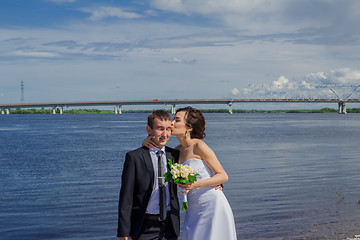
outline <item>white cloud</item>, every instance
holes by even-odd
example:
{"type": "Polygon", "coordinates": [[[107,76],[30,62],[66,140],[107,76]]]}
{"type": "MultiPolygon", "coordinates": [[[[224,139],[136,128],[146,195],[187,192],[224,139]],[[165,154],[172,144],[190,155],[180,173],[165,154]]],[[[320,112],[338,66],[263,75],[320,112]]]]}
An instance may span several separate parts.
{"type": "Polygon", "coordinates": [[[360,84],[360,70],[355,70],[348,68],[341,68],[332,70],[327,73],[323,72],[312,73],[307,75],[305,79],[302,82],[305,89],[315,92],[320,95],[326,95],[330,97],[334,97],[343,99],[347,99],[356,89],[360,84]]]}
{"type": "MultiPolygon", "coordinates": [[[[271,1],[265,0],[185,0],[152,0],[151,5],[152,7],[166,11],[189,15],[201,15],[217,21],[232,27],[244,29],[263,33],[264,34],[275,30],[282,33],[285,29],[291,29],[303,27],[304,21],[308,24],[312,21],[306,18],[298,19],[295,21],[284,21],[287,14],[288,1],[284,0],[271,1]]],[[[318,23],[313,21],[311,26],[314,26],[318,23]]],[[[320,24],[324,26],[325,22],[320,24]]]]}
{"type": "Polygon", "coordinates": [[[231,94],[235,96],[237,96],[240,92],[237,88],[233,88],[232,90],[231,88],[231,94]]]}
{"type": "Polygon", "coordinates": [[[188,60],[182,59],[175,57],[171,58],[166,60],[164,60],[161,62],[168,63],[184,64],[195,64],[196,62],[196,60],[194,59],[188,60]]]}
{"type": "Polygon", "coordinates": [[[162,23],[142,23],[129,21],[131,22],[112,23],[102,24],[104,23],[78,24],[70,25],[63,29],[26,28],[22,29],[0,29],[1,34],[0,39],[0,57],[22,56],[31,57],[60,57],[68,60],[85,59],[92,60],[122,58],[134,52],[136,55],[145,51],[157,52],[163,50],[161,59],[155,60],[159,63],[163,62],[168,63],[186,64],[190,65],[198,62],[189,55],[184,55],[184,50],[178,50],[204,45],[212,45],[212,40],[201,38],[199,43],[197,37],[199,32],[209,31],[207,28],[192,27],[173,24],[170,28],[168,24],[162,23]],[[164,53],[170,50],[173,54],[164,54],[164,53]],[[175,54],[180,56],[173,57],[175,54]]]}
{"type": "Polygon", "coordinates": [[[222,24],[232,28],[237,29],[248,34],[259,35],[286,33],[297,37],[295,42],[300,43],[322,43],[333,44],[355,42],[359,42],[359,38],[360,32],[357,26],[360,19],[360,15],[356,13],[355,9],[359,9],[360,5],[359,1],[338,1],[334,0],[324,1],[305,1],[293,0],[295,1],[281,0],[272,1],[266,0],[151,0],[151,6],[156,9],[192,16],[200,15],[217,24],[222,24]]]}
{"type": "Polygon", "coordinates": [[[92,15],[88,18],[93,21],[98,21],[106,18],[110,18],[129,19],[135,19],[140,18],[143,16],[139,14],[134,12],[129,12],[122,10],[124,9],[113,7],[100,7],[102,8],[94,9],[83,9],[84,12],[92,13],[90,14],[92,15]]]}
{"type": "Polygon", "coordinates": [[[285,87],[288,84],[289,80],[283,76],[281,76],[277,79],[279,80],[273,81],[272,85],[273,87],[273,88],[277,89],[281,89],[285,87]]]}
{"type": "Polygon", "coordinates": [[[182,13],[186,13],[186,10],[182,0],[153,0],[152,2],[151,0],[151,5],[156,8],[163,10],[174,12],[182,13]]]}
{"type": "Polygon", "coordinates": [[[314,90],[315,88],[316,87],[312,85],[304,80],[302,81],[301,82],[300,86],[305,89],[310,90],[314,90]]]}
{"type": "Polygon", "coordinates": [[[341,68],[339,69],[338,69],[330,71],[329,75],[329,79],[331,79],[334,83],[345,84],[360,84],[360,71],[358,70],[353,70],[349,68],[341,68]]]}
{"type": "Polygon", "coordinates": [[[324,72],[318,72],[316,73],[311,73],[306,76],[306,79],[310,81],[323,81],[327,79],[328,78],[324,72]]]}
{"type": "Polygon", "coordinates": [[[18,51],[11,52],[5,55],[10,56],[24,57],[41,58],[52,58],[59,57],[59,55],[55,53],[46,52],[30,51],[16,50],[18,51]]]}
{"type": "Polygon", "coordinates": [[[281,6],[282,0],[278,0],[274,3],[266,0],[225,0],[227,1],[221,0],[152,0],[151,3],[152,6],[159,9],[181,13],[194,13],[192,14],[199,13],[205,15],[219,15],[236,14],[245,13],[251,11],[255,13],[263,12],[261,13],[273,11],[281,6]]]}
{"type": "Polygon", "coordinates": [[[291,81],[284,76],[280,76],[277,80],[269,84],[250,85],[240,91],[248,98],[338,98],[345,99],[353,93],[360,84],[360,70],[353,70],[349,68],[333,69],[327,73],[323,72],[311,73],[306,75],[302,81],[291,81]]]}
{"type": "Polygon", "coordinates": [[[323,72],[311,73],[306,76],[306,80],[305,81],[311,84],[316,85],[342,85],[346,84],[347,85],[359,85],[360,83],[360,72],[359,70],[355,70],[348,68],[339,68],[341,69],[336,69],[332,70],[327,73],[323,72]]]}

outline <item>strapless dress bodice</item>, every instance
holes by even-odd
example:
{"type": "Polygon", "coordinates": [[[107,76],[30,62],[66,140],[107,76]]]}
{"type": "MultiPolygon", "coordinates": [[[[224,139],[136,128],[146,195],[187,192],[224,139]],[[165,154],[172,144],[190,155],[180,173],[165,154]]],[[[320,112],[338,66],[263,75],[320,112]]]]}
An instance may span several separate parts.
{"type": "Polygon", "coordinates": [[[201,159],[194,158],[190,158],[183,163],[183,165],[186,165],[191,166],[195,173],[199,174],[198,178],[197,176],[197,180],[201,180],[209,178],[213,176],[214,176],[214,174],[212,170],[207,166],[205,162],[201,159]]]}

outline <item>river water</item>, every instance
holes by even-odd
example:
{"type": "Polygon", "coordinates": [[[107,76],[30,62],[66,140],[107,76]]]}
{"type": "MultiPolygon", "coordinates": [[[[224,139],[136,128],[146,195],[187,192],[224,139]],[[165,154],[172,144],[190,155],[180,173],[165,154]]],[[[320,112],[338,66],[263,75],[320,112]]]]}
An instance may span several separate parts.
{"type": "MultiPolygon", "coordinates": [[[[360,168],[359,156],[360,114],[234,114],[205,114],[207,136],[204,140],[215,152],[229,176],[229,181],[225,185],[223,190],[228,199],[233,210],[236,224],[238,239],[342,239],[360,232],[360,180],[359,176],[360,168]]],[[[118,115],[105,114],[83,115],[0,115],[0,239],[115,239],[117,224],[117,207],[122,167],[126,152],[140,146],[142,140],[146,135],[145,127],[147,114],[127,114],[118,115]]],[[[177,139],[172,137],[167,145],[175,147],[178,143],[177,139]]]]}

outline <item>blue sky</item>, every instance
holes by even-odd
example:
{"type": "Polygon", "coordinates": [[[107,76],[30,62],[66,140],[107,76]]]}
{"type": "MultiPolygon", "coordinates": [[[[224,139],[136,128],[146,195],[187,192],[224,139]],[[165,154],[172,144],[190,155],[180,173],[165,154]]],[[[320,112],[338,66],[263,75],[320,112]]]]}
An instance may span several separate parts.
{"type": "MultiPolygon", "coordinates": [[[[0,0],[0,103],[20,103],[20,83],[24,80],[25,90],[25,102],[90,101],[168,99],[241,98],[269,96],[276,97],[335,97],[330,89],[318,86],[333,85],[339,95],[346,97],[360,82],[360,14],[360,1],[356,0],[164,0],[136,0],[132,1],[118,0],[0,0]]],[[[360,97],[357,92],[353,97],[360,97]]]]}

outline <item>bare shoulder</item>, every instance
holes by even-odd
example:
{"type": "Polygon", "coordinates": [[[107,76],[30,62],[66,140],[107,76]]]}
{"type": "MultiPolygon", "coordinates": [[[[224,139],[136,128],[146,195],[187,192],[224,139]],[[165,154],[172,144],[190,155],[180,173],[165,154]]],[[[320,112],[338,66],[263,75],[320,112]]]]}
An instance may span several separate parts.
{"type": "Polygon", "coordinates": [[[208,145],[203,141],[199,139],[194,145],[194,149],[196,153],[197,152],[200,156],[201,154],[202,153],[208,153],[206,152],[212,151],[208,145]]]}
{"type": "Polygon", "coordinates": [[[207,146],[207,145],[204,141],[200,139],[196,139],[196,141],[194,145],[196,148],[201,148],[205,146],[207,146]]]}

